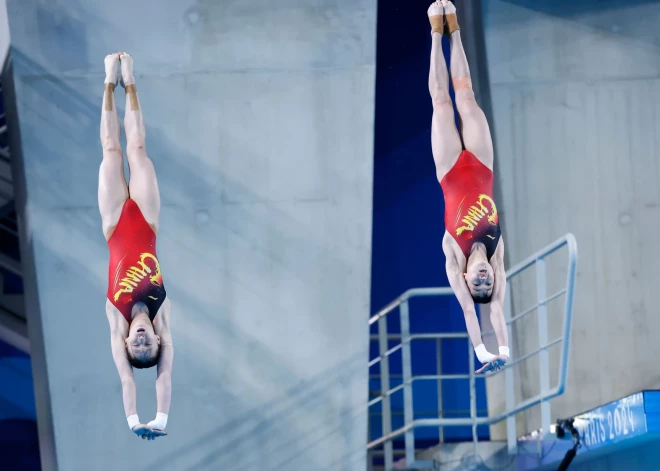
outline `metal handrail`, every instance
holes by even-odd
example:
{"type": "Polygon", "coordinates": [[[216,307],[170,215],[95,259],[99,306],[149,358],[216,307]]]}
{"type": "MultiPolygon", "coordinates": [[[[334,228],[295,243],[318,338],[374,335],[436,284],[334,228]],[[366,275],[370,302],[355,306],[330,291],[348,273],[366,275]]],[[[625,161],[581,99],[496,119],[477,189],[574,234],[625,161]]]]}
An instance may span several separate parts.
{"type": "Polygon", "coordinates": [[[415,297],[424,297],[444,295],[453,295],[453,290],[449,287],[440,287],[436,288],[417,288],[409,289],[378,312],[369,319],[369,325],[372,325],[382,317],[388,314],[396,308],[400,306],[403,302],[415,297]]]}
{"type": "MultiPolygon", "coordinates": [[[[374,358],[368,363],[368,367],[371,367],[381,361],[382,359],[391,355],[397,351],[402,349],[404,345],[409,343],[414,340],[434,340],[457,339],[464,339],[468,338],[468,333],[440,333],[438,334],[413,334],[409,336],[408,340],[404,341],[402,339],[401,343],[391,348],[382,354],[374,358]]],[[[388,334],[388,340],[391,338],[388,334]]]]}
{"type": "Polygon", "coordinates": [[[505,411],[492,417],[476,417],[476,396],[473,349],[469,341],[469,375],[433,375],[413,376],[411,371],[410,344],[413,340],[442,340],[448,338],[468,338],[467,333],[433,334],[410,334],[408,300],[417,297],[442,296],[453,294],[453,290],[447,287],[437,288],[417,288],[408,290],[387,305],[369,319],[369,325],[379,322],[378,338],[380,346],[380,355],[369,362],[369,367],[381,361],[381,396],[369,402],[370,406],[383,400],[383,436],[367,444],[368,450],[384,444],[385,466],[386,470],[392,469],[393,451],[391,444],[393,439],[405,434],[406,463],[414,463],[414,428],[426,427],[472,426],[475,451],[477,443],[476,427],[480,425],[491,425],[507,419],[507,439],[509,443],[509,452],[515,452],[515,415],[538,404],[542,404],[542,428],[549,428],[549,400],[565,392],[571,334],[573,300],[577,266],[577,242],[570,232],[508,270],[506,275],[509,280],[532,265],[537,265],[537,305],[516,316],[511,315],[510,292],[507,293],[506,315],[509,329],[514,322],[536,310],[539,316],[539,341],[543,343],[538,349],[509,363],[502,369],[489,375],[505,373],[506,377],[505,386],[507,407],[505,411]],[[412,408],[412,385],[414,381],[432,379],[470,379],[470,418],[450,419],[446,418],[414,420],[412,408]],[[539,355],[541,363],[541,393],[514,406],[515,395],[512,367],[535,355],[539,355]],[[565,245],[568,249],[568,267],[566,288],[550,296],[546,296],[545,259],[565,245]],[[543,339],[547,337],[546,304],[565,294],[562,336],[550,342],[543,339]],[[402,388],[404,392],[404,426],[392,432],[390,420],[391,414],[389,396],[402,388]],[[389,388],[389,355],[402,349],[403,369],[403,383],[395,388],[389,388]],[[547,351],[550,347],[562,342],[557,386],[549,390],[549,371],[547,351]],[[400,307],[401,325],[400,344],[387,350],[388,339],[398,337],[388,333],[385,316],[400,307]]]}
{"type": "Polygon", "coordinates": [[[1,253],[0,254],[0,267],[6,270],[19,276],[22,276],[22,271],[20,262],[17,261],[1,253]]]}

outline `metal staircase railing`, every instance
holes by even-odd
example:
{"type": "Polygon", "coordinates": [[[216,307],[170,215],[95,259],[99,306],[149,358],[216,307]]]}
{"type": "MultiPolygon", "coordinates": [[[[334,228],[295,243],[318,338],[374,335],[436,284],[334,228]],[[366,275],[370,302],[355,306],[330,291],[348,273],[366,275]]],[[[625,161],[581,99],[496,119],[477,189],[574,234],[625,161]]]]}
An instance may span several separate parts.
{"type": "Polygon", "coordinates": [[[0,84],[0,240],[2,241],[0,253],[0,340],[29,353],[29,344],[23,299],[23,295],[14,291],[10,294],[5,292],[5,278],[13,277],[13,285],[16,285],[16,277],[22,280],[22,268],[16,249],[18,245],[18,232],[14,200],[14,187],[12,175],[7,118],[3,101],[3,93],[2,84],[0,84]]]}
{"type": "Polygon", "coordinates": [[[494,416],[477,417],[476,404],[476,381],[474,352],[467,333],[444,333],[410,334],[409,300],[419,297],[442,296],[454,295],[451,288],[421,288],[408,290],[370,318],[369,324],[378,323],[379,356],[369,362],[369,368],[380,362],[381,395],[368,402],[368,407],[382,402],[382,436],[368,443],[367,449],[372,450],[382,445],[386,471],[393,470],[393,453],[392,440],[404,434],[406,469],[423,469],[434,467],[432,463],[415,461],[415,445],[414,432],[417,427],[471,426],[475,456],[478,442],[476,428],[480,425],[490,425],[506,420],[508,449],[511,454],[516,453],[516,438],[515,415],[537,405],[541,405],[541,428],[549,432],[550,420],[550,399],[565,393],[572,322],[572,311],[577,264],[577,243],[574,236],[569,233],[507,271],[507,287],[505,313],[510,339],[512,324],[534,312],[538,314],[538,349],[519,358],[514,358],[501,370],[490,375],[504,373],[506,410],[494,416]],[[470,418],[413,419],[413,384],[416,380],[469,380],[470,392],[470,418]],[[411,342],[418,340],[433,340],[458,339],[468,339],[469,373],[462,375],[432,375],[412,376],[411,342]],[[511,302],[510,281],[528,268],[536,265],[536,286],[537,302],[535,306],[513,316],[511,302]],[[516,404],[513,367],[535,355],[539,355],[540,393],[516,404]],[[567,246],[568,264],[565,288],[547,296],[546,259],[549,255],[567,246]],[[562,336],[548,342],[547,304],[561,296],[565,296],[562,336]],[[390,395],[403,389],[404,402],[404,426],[392,431],[390,395]],[[386,316],[398,308],[400,312],[401,342],[389,349],[386,316]],[[401,349],[402,359],[403,383],[390,389],[389,356],[401,349]],[[559,370],[556,386],[550,389],[550,372],[548,348],[561,343],[559,370]]]}

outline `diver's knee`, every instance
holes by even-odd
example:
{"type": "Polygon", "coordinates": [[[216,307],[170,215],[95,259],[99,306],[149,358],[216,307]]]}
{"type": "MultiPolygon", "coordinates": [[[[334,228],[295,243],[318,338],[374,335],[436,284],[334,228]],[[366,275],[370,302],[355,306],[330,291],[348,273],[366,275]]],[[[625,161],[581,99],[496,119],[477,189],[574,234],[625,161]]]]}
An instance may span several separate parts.
{"type": "Polygon", "coordinates": [[[120,142],[117,138],[108,136],[102,136],[101,143],[103,151],[103,157],[105,158],[107,154],[111,158],[117,155],[121,158],[122,156],[122,150],[120,142]]]}

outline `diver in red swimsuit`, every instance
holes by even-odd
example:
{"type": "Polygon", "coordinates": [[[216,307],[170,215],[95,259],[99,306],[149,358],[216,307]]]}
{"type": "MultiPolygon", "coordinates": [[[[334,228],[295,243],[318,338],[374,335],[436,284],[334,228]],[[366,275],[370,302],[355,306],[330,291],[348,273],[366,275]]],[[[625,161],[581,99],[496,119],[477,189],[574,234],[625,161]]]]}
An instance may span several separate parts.
{"type": "Polygon", "coordinates": [[[442,187],[445,200],[445,234],[443,240],[443,250],[446,256],[446,269],[450,284],[463,310],[469,335],[478,358],[483,364],[478,373],[501,368],[509,358],[508,337],[503,308],[506,285],[506,278],[503,264],[504,246],[500,230],[497,208],[493,196],[493,146],[487,118],[476,102],[472,87],[469,68],[462,44],[454,4],[444,0],[432,3],[427,12],[432,26],[432,45],[429,88],[433,103],[432,148],[438,180],[442,187]],[[490,354],[484,346],[474,303],[490,304],[490,316],[499,346],[499,355],[490,354]],[[449,92],[449,78],[441,44],[443,33],[449,37],[451,44],[450,68],[456,104],[462,125],[461,136],[455,126],[454,111],[449,92]]]}
{"type": "Polygon", "coordinates": [[[108,244],[110,257],[106,312],[110,326],[112,355],[121,380],[124,408],[129,428],[137,435],[151,440],[164,435],[171,401],[171,377],[173,358],[173,348],[170,330],[170,303],[165,291],[161,268],[156,252],[156,237],[159,222],[160,198],[154,167],[145,150],[145,129],[133,75],[133,58],[126,53],[116,53],[105,57],[105,88],[102,109],[100,133],[103,155],[99,176],[98,198],[104,234],[108,244]],[[157,397],[157,411],[155,419],[145,425],[140,422],[136,407],[136,388],[132,368],[148,368],[157,365],[156,389],[157,397]],[[128,185],[125,179],[123,157],[120,142],[120,126],[114,98],[119,66],[126,95],[126,108],[124,121],[127,143],[127,155],[130,171],[130,181],[128,185]]]}

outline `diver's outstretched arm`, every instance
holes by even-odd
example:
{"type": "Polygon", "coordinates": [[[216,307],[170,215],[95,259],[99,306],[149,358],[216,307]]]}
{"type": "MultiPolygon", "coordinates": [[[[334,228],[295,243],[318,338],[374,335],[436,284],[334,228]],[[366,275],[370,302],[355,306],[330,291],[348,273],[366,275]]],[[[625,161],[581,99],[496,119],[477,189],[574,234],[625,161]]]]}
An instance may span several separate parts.
{"type": "Polygon", "coordinates": [[[122,387],[122,396],[126,419],[132,432],[141,437],[152,439],[165,434],[153,430],[147,425],[141,424],[137,412],[137,398],[136,387],[132,367],[129,362],[126,353],[126,345],[125,340],[128,335],[128,325],[126,321],[123,317],[109,301],[106,302],[106,312],[110,327],[111,337],[111,348],[113,359],[117,368],[122,387]]]}
{"type": "Polygon", "coordinates": [[[109,322],[111,339],[111,348],[113,359],[117,369],[120,378],[122,389],[122,395],[125,414],[131,430],[140,425],[137,410],[136,387],[132,367],[129,362],[126,353],[126,347],[125,340],[128,336],[128,324],[121,314],[107,300],[106,305],[106,314],[109,322]]]}
{"type": "Polygon", "coordinates": [[[490,262],[493,267],[495,281],[494,288],[490,304],[490,318],[499,346],[499,354],[483,365],[481,369],[477,370],[477,373],[482,373],[499,370],[507,363],[510,357],[510,353],[508,341],[508,332],[504,312],[504,301],[506,293],[507,282],[504,267],[504,244],[501,238],[490,262]]]}
{"type": "Polygon", "coordinates": [[[169,298],[166,298],[155,320],[155,331],[160,339],[161,350],[157,368],[156,390],[157,400],[157,411],[156,418],[147,424],[155,431],[161,431],[165,429],[167,422],[171,401],[172,383],[172,371],[174,351],[170,326],[170,316],[171,306],[169,298]]]}
{"type": "Polygon", "coordinates": [[[501,238],[491,260],[491,264],[494,270],[495,283],[490,305],[490,318],[499,346],[499,354],[508,359],[509,353],[508,332],[504,314],[504,303],[506,292],[507,283],[504,265],[504,243],[501,238]]]}
{"type": "Polygon", "coordinates": [[[446,270],[449,283],[463,311],[469,336],[479,361],[485,364],[489,364],[496,356],[487,351],[483,343],[480,327],[473,298],[467,287],[464,276],[464,271],[458,262],[453,240],[450,234],[446,231],[443,240],[443,250],[445,254],[446,262],[446,270]]]}

